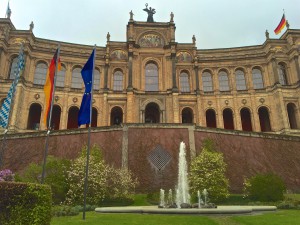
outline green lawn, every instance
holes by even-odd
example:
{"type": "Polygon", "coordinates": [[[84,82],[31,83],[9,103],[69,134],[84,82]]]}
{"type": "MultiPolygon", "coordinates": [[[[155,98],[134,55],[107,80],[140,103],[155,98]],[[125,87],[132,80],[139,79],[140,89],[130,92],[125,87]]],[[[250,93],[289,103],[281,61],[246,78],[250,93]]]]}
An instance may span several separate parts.
{"type": "Polygon", "coordinates": [[[138,214],[102,214],[94,212],[88,212],[86,215],[86,219],[84,222],[82,219],[82,212],[79,216],[69,217],[56,217],[52,219],[51,225],[77,225],[81,224],[92,225],[96,224],[111,225],[200,225],[198,224],[205,225],[217,225],[219,224],[212,219],[207,217],[197,216],[187,216],[165,215],[160,215],[138,214]]]}
{"type": "Polygon", "coordinates": [[[179,215],[160,215],[138,214],[102,214],[94,212],[87,212],[85,221],[82,220],[82,214],[72,217],[54,217],[52,220],[51,225],[77,225],[81,224],[92,225],[96,224],[111,225],[182,225],[253,225],[296,225],[300,224],[300,210],[278,210],[277,212],[267,213],[256,215],[227,216],[199,216],[191,215],[187,216],[179,215]]]}

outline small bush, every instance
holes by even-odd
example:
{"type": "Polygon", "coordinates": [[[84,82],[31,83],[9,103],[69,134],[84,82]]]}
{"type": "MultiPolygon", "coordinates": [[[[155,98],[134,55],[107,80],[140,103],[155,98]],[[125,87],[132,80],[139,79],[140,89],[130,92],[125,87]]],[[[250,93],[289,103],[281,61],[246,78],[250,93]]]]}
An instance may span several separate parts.
{"type": "MultiPolygon", "coordinates": [[[[70,161],[65,159],[60,159],[53,156],[49,155],[47,159],[45,174],[45,184],[51,186],[53,196],[52,197],[54,204],[59,204],[65,201],[65,197],[67,192],[69,188],[68,184],[66,180],[67,176],[67,171],[70,166],[70,161]]],[[[42,174],[43,166],[42,164],[31,163],[25,170],[23,173],[18,176],[18,180],[25,182],[36,183],[40,183],[42,174]]]]}
{"type": "Polygon", "coordinates": [[[52,212],[52,216],[60,217],[63,216],[74,216],[79,214],[79,212],[78,208],[69,206],[61,205],[63,206],[57,206],[53,207],[52,212]]]}
{"type": "Polygon", "coordinates": [[[244,188],[245,194],[252,200],[257,201],[268,202],[272,201],[273,202],[283,200],[285,189],[286,191],[285,185],[281,178],[279,176],[272,174],[259,174],[247,180],[246,180],[244,188]]]}
{"type": "Polygon", "coordinates": [[[25,183],[5,182],[0,182],[0,224],[3,225],[21,224],[40,225],[46,225],[50,224],[51,216],[51,207],[52,203],[51,194],[51,190],[49,186],[45,185],[25,183]]]}
{"type": "Polygon", "coordinates": [[[152,204],[153,205],[159,205],[160,201],[160,193],[158,192],[151,192],[153,193],[148,193],[147,195],[147,199],[148,203],[152,204]]]}

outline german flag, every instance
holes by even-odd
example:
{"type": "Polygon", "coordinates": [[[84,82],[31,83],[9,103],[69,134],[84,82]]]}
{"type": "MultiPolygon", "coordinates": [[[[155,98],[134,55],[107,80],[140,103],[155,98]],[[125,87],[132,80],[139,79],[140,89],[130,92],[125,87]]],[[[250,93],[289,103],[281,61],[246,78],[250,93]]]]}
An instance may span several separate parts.
{"type": "Polygon", "coordinates": [[[274,31],[276,35],[279,34],[286,25],[286,21],[284,13],[282,17],[282,18],[279,24],[274,31]]]}
{"type": "MultiPolygon", "coordinates": [[[[44,121],[44,123],[48,128],[48,126],[49,114],[51,106],[53,89],[54,89],[54,80],[56,65],[57,57],[58,53],[58,49],[57,49],[53,58],[52,59],[47,73],[46,80],[44,87],[45,99],[44,121]]],[[[61,70],[61,66],[60,59],[58,59],[57,71],[61,70]]]]}

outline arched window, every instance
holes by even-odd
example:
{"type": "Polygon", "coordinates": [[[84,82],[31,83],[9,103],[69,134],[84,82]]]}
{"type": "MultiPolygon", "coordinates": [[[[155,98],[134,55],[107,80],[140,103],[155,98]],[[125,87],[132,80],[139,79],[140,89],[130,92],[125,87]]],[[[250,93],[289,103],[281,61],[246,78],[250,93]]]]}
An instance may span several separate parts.
{"type": "Polygon", "coordinates": [[[189,76],[186,72],[181,72],[180,77],[180,88],[181,92],[190,92],[189,76]]]}
{"type": "Polygon", "coordinates": [[[145,91],[158,91],[158,68],[156,64],[152,63],[148,63],[145,68],[145,91]]]}
{"type": "Polygon", "coordinates": [[[263,107],[260,107],[258,111],[259,115],[260,125],[262,133],[263,132],[271,131],[271,126],[270,122],[269,113],[268,109],[266,107],[262,106],[263,107]]]}
{"type": "Polygon", "coordinates": [[[94,90],[99,90],[100,88],[100,71],[96,69],[94,71],[94,90]]]}
{"type": "Polygon", "coordinates": [[[27,129],[32,130],[39,130],[40,126],[41,110],[42,109],[41,105],[37,103],[33,103],[30,107],[29,112],[27,125],[27,129]]]}
{"type": "Polygon", "coordinates": [[[288,84],[287,79],[287,74],[285,65],[283,63],[279,63],[278,67],[279,83],[282,85],[286,85],[288,84]]]}
{"type": "Polygon", "coordinates": [[[123,111],[121,107],[116,106],[112,108],[111,111],[111,125],[120,125],[123,121],[123,111]]]}
{"type": "Polygon", "coordinates": [[[247,89],[246,86],[245,74],[244,73],[242,70],[237,70],[235,71],[236,83],[236,89],[239,90],[245,90],[247,89]]]}
{"type": "Polygon", "coordinates": [[[212,77],[211,73],[206,71],[206,73],[205,71],[202,75],[203,89],[204,92],[212,92],[213,90],[213,84],[212,77]]]}
{"type": "Polygon", "coordinates": [[[66,67],[63,65],[61,65],[61,70],[57,72],[56,85],[56,87],[64,87],[65,76],[66,72],[66,67]]]}
{"type": "Polygon", "coordinates": [[[79,108],[75,106],[72,106],[69,110],[68,114],[68,118],[67,129],[79,128],[78,127],[78,118],[79,108]]]}
{"type": "Polygon", "coordinates": [[[252,74],[253,88],[256,89],[260,89],[264,88],[263,79],[262,74],[260,69],[255,68],[252,70],[252,74]]]}
{"type": "Polygon", "coordinates": [[[46,77],[47,73],[48,67],[46,63],[41,62],[36,65],[34,76],[34,84],[43,85],[45,84],[46,77]]]}
{"type": "Polygon", "coordinates": [[[123,72],[119,70],[118,70],[114,72],[113,79],[113,90],[116,91],[122,91],[123,89],[123,72]]]}
{"type": "Polygon", "coordinates": [[[227,73],[224,71],[220,71],[219,74],[219,85],[220,91],[228,91],[230,90],[229,85],[229,81],[227,73]]]}
{"type": "Polygon", "coordinates": [[[296,105],[293,103],[288,103],[287,105],[287,109],[289,121],[290,127],[292,129],[298,129],[298,124],[299,122],[297,120],[297,112],[296,105]]]}
{"type": "Polygon", "coordinates": [[[212,109],[208,109],[206,112],[206,126],[208,127],[215,128],[217,127],[216,122],[216,114],[214,110],[212,109]]]}
{"type": "Polygon", "coordinates": [[[74,70],[73,68],[72,75],[71,88],[81,89],[82,87],[83,82],[81,74],[81,70],[83,69],[79,68],[75,68],[74,70]]]}
{"type": "Polygon", "coordinates": [[[231,109],[228,108],[223,110],[223,115],[224,129],[234,130],[234,126],[233,113],[231,109]]]}
{"type": "Polygon", "coordinates": [[[240,112],[242,126],[242,130],[245,131],[252,131],[252,129],[251,114],[248,108],[242,108],[240,112]]]}
{"type": "Polygon", "coordinates": [[[17,68],[18,64],[18,57],[17,57],[13,58],[13,59],[10,66],[9,79],[13,79],[11,80],[15,79],[15,72],[17,68]]]}
{"type": "Polygon", "coordinates": [[[182,111],[182,123],[193,123],[193,112],[191,108],[186,107],[186,109],[185,107],[182,111]]]}
{"type": "Polygon", "coordinates": [[[51,128],[55,130],[59,130],[60,124],[61,113],[61,109],[59,105],[53,105],[52,113],[51,124],[51,128]]]}
{"type": "Polygon", "coordinates": [[[145,123],[160,123],[160,110],[159,106],[155,103],[152,102],[152,103],[147,104],[146,108],[145,109],[145,123]]]}

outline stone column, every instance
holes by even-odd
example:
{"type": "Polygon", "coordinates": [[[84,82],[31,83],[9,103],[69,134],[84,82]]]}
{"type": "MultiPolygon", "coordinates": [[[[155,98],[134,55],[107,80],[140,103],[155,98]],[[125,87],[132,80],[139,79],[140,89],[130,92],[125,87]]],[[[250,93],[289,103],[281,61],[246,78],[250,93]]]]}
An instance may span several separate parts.
{"type": "Polygon", "coordinates": [[[106,90],[107,92],[108,88],[108,73],[109,65],[110,64],[106,63],[104,69],[104,90],[106,90]]]}
{"type": "Polygon", "coordinates": [[[171,86],[173,86],[172,89],[173,92],[178,92],[178,89],[176,79],[176,53],[171,53],[172,65],[172,79],[173,83],[172,81],[173,85],[171,86]]]}
{"type": "Polygon", "coordinates": [[[280,83],[279,80],[279,76],[277,66],[276,58],[272,58],[272,66],[274,77],[274,84],[278,84],[280,83]]]}
{"type": "Polygon", "coordinates": [[[178,97],[178,93],[173,93],[173,114],[174,112],[173,117],[173,123],[180,123],[180,119],[179,106],[178,97]]]}
{"type": "Polygon", "coordinates": [[[295,65],[296,69],[297,77],[296,75],[297,81],[295,82],[299,82],[300,80],[300,72],[299,59],[299,55],[295,55],[297,56],[294,56],[295,65]]]}
{"type": "Polygon", "coordinates": [[[127,91],[131,91],[133,89],[132,82],[132,64],[133,52],[129,52],[128,55],[129,59],[128,60],[128,66],[129,70],[128,79],[128,84],[127,91]]]}
{"type": "Polygon", "coordinates": [[[200,94],[199,81],[199,69],[198,65],[196,65],[194,66],[196,81],[196,94],[199,95],[200,94]]]}

